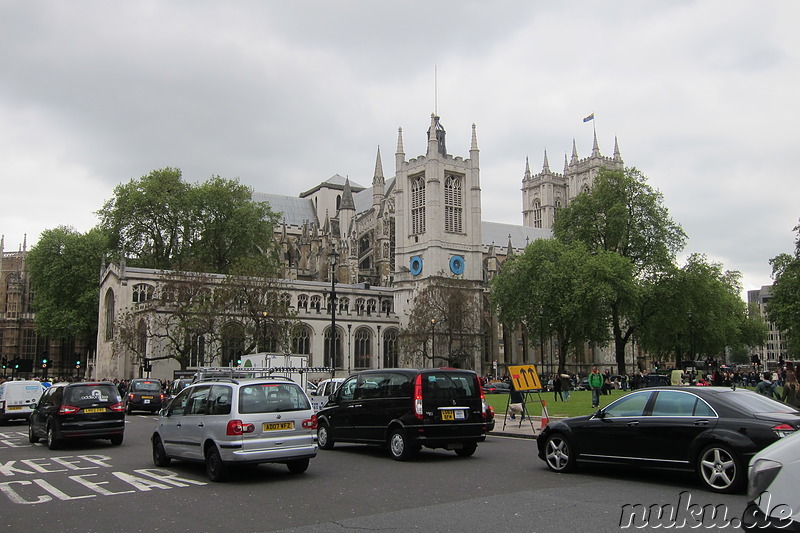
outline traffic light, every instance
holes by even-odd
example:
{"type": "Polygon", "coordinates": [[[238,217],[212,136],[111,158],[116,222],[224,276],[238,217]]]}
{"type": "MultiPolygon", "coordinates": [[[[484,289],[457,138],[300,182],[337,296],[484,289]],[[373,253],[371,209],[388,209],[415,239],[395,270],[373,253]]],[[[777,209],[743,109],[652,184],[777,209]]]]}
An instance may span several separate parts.
{"type": "Polygon", "coordinates": [[[75,363],[76,368],[80,368],[81,364],[81,363],[80,359],[77,359],[75,363]]]}
{"type": "Polygon", "coordinates": [[[5,369],[8,367],[8,361],[6,356],[3,356],[2,359],[2,368],[5,369]]]}
{"type": "Polygon", "coordinates": [[[43,357],[41,361],[41,364],[42,368],[47,368],[48,366],[48,361],[47,357],[43,357]]]}

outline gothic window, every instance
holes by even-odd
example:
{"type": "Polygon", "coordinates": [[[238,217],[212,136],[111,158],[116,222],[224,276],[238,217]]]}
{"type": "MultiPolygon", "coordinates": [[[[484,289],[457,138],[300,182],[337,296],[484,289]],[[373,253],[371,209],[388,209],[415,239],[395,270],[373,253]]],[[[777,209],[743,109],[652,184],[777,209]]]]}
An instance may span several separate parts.
{"type": "Polygon", "coordinates": [[[372,313],[376,312],[377,307],[376,306],[376,300],[374,299],[369,299],[366,304],[366,308],[368,313],[372,313]]]}
{"type": "Polygon", "coordinates": [[[26,359],[35,359],[37,354],[37,337],[35,331],[32,329],[24,329],[23,332],[23,336],[22,357],[26,359]]]}
{"type": "Polygon", "coordinates": [[[114,293],[110,288],[106,294],[104,303],[105,307],[105,318],[106,322],[105,327],[105,341],[111,341],[114,336],[115,308],[114,303],[114,293]]]}
{"type": "Polygon", "coordinates": [[[147,284],[136,284],[133,288],[133,296],[132,294],[133,303],[143,303],[152,300],[154,295],[154,286],[147,284]]]}
{"type": "Polygon", "coordinates": [[[325,333],[325,345],[324,349],[325,359],[325,366],[331,367],[339,369],[343,368],[343,353],[341,343],[341,336],[337,327],[335,341],[332,347],[331,338],[331,330],[329,327],[325,333]],[[333,347],[333,353],[331,350],[333,347]]]}
{"type": "Polygon", "coordinates": [[[291,307],[291,295],[288,293],[282,293],[280,297],[280,302],[282,307],[288,308],[291,307]]]}
{"type": "Polygon", "coordinates": [[[359,265],[359,269],[364,270],[369,270],[371,267],[371,259],[370,257],[366,257],[361,261],[359,265]]]}
{"type": "Polygon", "coordinates": [[[297,354],[310,355],[310,332],[308,327],[299,324],[293,331],[292,338],[292,353],[297,354]]]}
{"type": "Polygon", "coordinates": [[[302,309],[307,310],[309,302],[308,295],[304,294],[300,294],[298,297],[298,309],[302,309]]]}
{"type": "Polygon", "coordinates": [[[364,299],[362,298],[357,298],[355,304],[356,310],[358,314],[361,314],[365,312],[366,308],[366,304],[364,299]]]}
{"type": "Polygon", "coordinates": [[[558,209],[562,208],[562,202],[560,198],[556,200],[556,203],[555,208],[558,209]]]}
{"type": "Polygon", "coordinates": [[[536,199],[533,205],[533,227],[538,228],[542,228],[542,211],[540,201],[536,199]]]}
{"type": "Polygon", "coordinates": [[[415,177],[411,178],[411,219],[412,225],[411,232],[416,235],[425,233],[425,182],[424,175],[420,175],[415,177]]]}
{"type": "Polygon", "coordinates": [[[383,364],[384,368],[395,368],[399,367],[398,348],[398,332],[394,329],[388,329],[383,335],[383,347],[382,351],[383,355],[383,364]]]}
{"type": "Polygon", "coordinates": [[[338,297],[338,311],[341,312],[345,312],[349,311],[349,309],[350,301],[348,297],[338,297]]]}
{"type": "Polygon", "coordinates": [[[372,351],[372,332],[367,328],[359,328],[354,335],[354,361],[355,369],[361,369],[370,368],[372,351]]]}
{"type": "Polygon", "coordinates": [[[388,315],[388,314],[392,312],[392,300],[388,299],[384,300],[382,300],[381,305],[381,312],[388,315]]]}
{"type": "Polygon", "coordinates": [[[318,295],[313,295],[311,298],[311,309],[318,311],[320,310],[321,306],[321,297],[318,295]]]}
{"type": "Polygon", "coordinates": [[[368,234],[361,237],[359,241],[359,255],[362,255],[367,252],[372,248],[371,239],[371,234],[368,234]]]}
{"type": "Polygon", "coordinates": [[[449,174],[445,180],[445,231],[452,233],[463,233],[462,214],[463,209],[462,186],[462,180],[460,176],[449,174]]]}

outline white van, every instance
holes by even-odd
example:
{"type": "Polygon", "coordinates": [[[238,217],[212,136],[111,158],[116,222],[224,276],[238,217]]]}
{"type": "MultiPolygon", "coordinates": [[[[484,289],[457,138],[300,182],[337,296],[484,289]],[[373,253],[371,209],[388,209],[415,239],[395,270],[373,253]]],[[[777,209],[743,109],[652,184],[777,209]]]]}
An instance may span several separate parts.
{"type": "Polygon", "coordinates": [[[44,390],[43,386],[39,381],[31,380],[21,380],[19,381],[8,381],[0,384],[0,422],[13,419],[29,419],[30,415],[44,390]]]}
{"type": "Polygon", "coordinates": [[[345,379],[343,378],[333,378],[320,381],[317,385],[317,389],[309,394],[314,411],[319,411],[327,402],[330,395],[332,395],[345,379]]]}

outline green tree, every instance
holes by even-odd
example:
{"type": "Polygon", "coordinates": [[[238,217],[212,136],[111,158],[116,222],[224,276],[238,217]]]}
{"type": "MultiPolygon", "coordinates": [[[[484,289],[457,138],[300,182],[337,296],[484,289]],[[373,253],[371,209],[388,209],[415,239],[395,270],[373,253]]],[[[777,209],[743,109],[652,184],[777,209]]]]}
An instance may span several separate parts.
{"type": "Polygon", "coordinates": [[[566,243],[583,242],[593,254],[601,251],[617,254],[626,259],[632,267],[630,282],[621,281],[616,285],[618,290],[610,302],[607,310],[615,347],[615,356],[619,374],[625,374],[625,347],[651,308],[652,286],[663,273],[673,266],[676,254],[684,247],[686,236],[681,227],[671,219],[660,192],[649,187],[646,177],[637,169],[611,170],[605,168],[600,170],[590,191],[579,194],[567,207],[558,211],[553,228],[555,238],[566,243]]]}
{"type": "Polygon", "coordinates": [[[39,334],[53,338],[62,338],[72,336],[80,337],[93,346],[96,339],[98,319],[98,300],[99,296],[98,275],[104,257],[108,248],[108,241],[104,232],[97,228],[83,234],[70,227],[60,226],[43,232],[38,242],[30,251],[26,260],[34,295],[33,306],[36,316],[36,329],[39,334]]]}
{"type": "Polygon", "coordinates": [[[584,244],[578,241],[568,244],[555,240],[537,240],[530,244],[522,255],[510,257],[503,265],[499,273],[491,282],[491,301],[498,311],[501,323],[509,325],[521,325],[530,333],[538,332],[542,338],[555,336],[559,344],[558,362],[559,372],[564,372],[566,358],[570,350],[586,342],[603,343],[609,339],[606,314],[610,299],[625,288],[620,286],[631,279],[629,262],[617,254],[601,251],[591,254],[584,244]]]}
{"type": "Polygon", "coordinates": [[[783,253],[771,259],[773,283],[771,291],[771,298],[767,304],[767,313],[769,320],[776,324],[786,339],[789,351],[793,357],[800,353],[800,224],[792,229],[799,235],[795,242],[795,249],[793,254],[783,253]]]}

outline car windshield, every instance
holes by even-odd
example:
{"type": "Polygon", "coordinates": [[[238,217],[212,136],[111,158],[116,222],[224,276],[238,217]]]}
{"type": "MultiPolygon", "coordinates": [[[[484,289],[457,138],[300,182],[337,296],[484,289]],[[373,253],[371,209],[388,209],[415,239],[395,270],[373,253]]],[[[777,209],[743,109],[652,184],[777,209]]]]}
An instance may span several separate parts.
{"type": "Polygon", "coordinates": [[[80,407],[86,405],[90,405],[98,403],[109,403],[114,404],[120,402],[118,391],[113,385],[101,384],[88,384],[86,385],[72,386],[66,388],[64,401],[66,404],[80,407]]]}
{"type": "Polygon", "coordinates": [[[749,413],[800,413],[797,409],[786,404],[757,393],[743,390],[737,391],[731,390],[720,393],[724,398],[749,413]]]}
{"type": "Polygon", "coordinates": [[[435,397],[437,394],[443,397],[450,398],[476,397],[480,395],[478,386],[477,377],[471,374],[466,373],[432,372],[423,375],[423,394],[430,393],[435,397]]]}
{"type": "Polygon", "coordinates": [[[160,382],[154,381],[147,381],[143,382],[133,382],[131,390],[134,392],[161,392],[161,387],[160,382]]]}
{"type": "Polygon", "coordinates": [[[311,408],[307,398],[298,385],[291,383],[257,383],[257,384],[241,386],[239,397],[239,412],[244,414],[288,411],[307,410],[311,408]]]}

